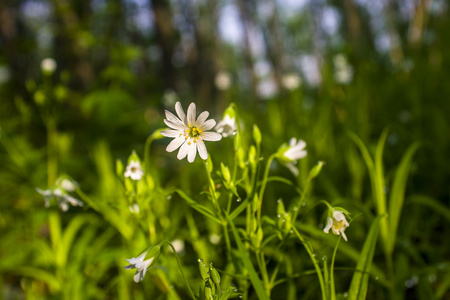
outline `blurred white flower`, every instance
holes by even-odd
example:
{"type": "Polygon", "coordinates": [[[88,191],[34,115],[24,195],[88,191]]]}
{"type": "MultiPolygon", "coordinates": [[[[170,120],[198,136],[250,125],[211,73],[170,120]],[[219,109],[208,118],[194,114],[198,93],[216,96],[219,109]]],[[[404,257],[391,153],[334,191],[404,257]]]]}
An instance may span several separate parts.
{"type": "Polygon", "coordinates": [[[299,171],[295,165],[297,161],[307,156],[307,151],[305,150],[306,144],[302,139],[297,142],[296,138],[291,138],[288,145],[283,144],[278,151],[278,157],[293,174],[297,176],[299,171]]]}
{"type": "Polygon", "coordinates": [[[1,65],[0,68],[0,84],[6,83],[10,78],[10,74],[9,69],[5,66],[1,65]]]}
{"type": "Polygon", "coordinates": [[[69,195],[68,192],[74,191],[77,186],[77,183],[70,179],[64,177],[60,177],[57,181],[54,187],[44,190],[37,188],[36,187],[36,191],[42,195],[44,199],[46,208],[50,206],[50,202],[54,197],[57,201],[58,205],[62,211],[66,212],[69,208],[69,203],[73,206],[83,206],[84,203],[77,199],[69,195]]]}
{"type": "Polygon", "coordinates": [[[41,68],[44,73],[48,73],[49,74],[53,73],[56,69],[57,65],[56,61],[52,58],[46,58],[41,61],[41,68]]]}
{"type": "Polygon", "coordinates": [[[159,246],[156,253],[157,254],[150,255],[149,259],[145,260],[144,260],[148,254],[149,250],[148,250],[144,252],[136,258],[126,259],[127,262],[128,260],[129,265],[124,267],[126,269],[132,269],[136,268],[137,270],[134,276],[134,280],[136,283],[142,280],[143,280],[144,277],[148,269],[157,257],[159,254],[159,246]]]}
{"type": "MultiPolygon", "coordinates": [[[[179,239],[177,239],[171,242],[171,243],[177,253],[181,253],[184,252],[185,248],[185,244],[183,240],[179,239]]],[[[173,252],[172,248],[169,248],[171,252],[173,252]]]]}
{"type": "Polygon", "coordinates": [[[137,203],[133,203],[135,204],[129,206],[129,209],[131,213],[138,214],[140,213],[140,208],[138,204],[137,203]]]}
{"type": "Polygon", "coordinates": [[[209,238],[210,242],[215,245],[216,245],[220,242],[220,238],[221,239],[219,235],[215,234],[211,234],[209,238]]]}
{"type": "Polygon", "coordinates": [[[200,114],[196,120],[196,106],[193,102],[189,105],[186,116],[180,102],[176,102],[175,109],[178,117],[166,110],[166,119],[164,119],[165,124],[172,129],[161,131],[162,136],[174,138],[169,144],[165,151],[172,152],[180,147],[177,157],[180,160],[186,157],[191,164],[195,160],[197,149],[201,158],[205,160],[208,158],[208,153],[204,141],[219,141],[223,137],[219,133],[206,131],[213,128],[216,124],[215,120],[212,119],[208,120],[209,112],[205,111],[200,114]]]}
{"type": "Polygon", "coordinates": [[[347,84],[351,82],[353,77],[353,67],[349,64],[347,59],[345,55],[341,54],[338,54],[334,56],[333,61],[335,70],[334,77],[336,81],[337,82],[341,84],[347,84]]]}
{"type": "Polygon", "coordinates": [[[338,235],[342,235],[345,241],[349,241],[348,240],[344,232],[347,227],[349,227],[349,224],[345,217],[344,213],[347,213],[343,211],[336,209],[332,209],[331,213],[332,214],[327,217],[327,224],[324,230],[325,233],[329,233],[329,230],[332,229],[333,234],[338,235]]]}
{"type": "Polygon", "coordinates": [[[230,87],[231,83],[231,78],[229,74],[229,73],[222,71],[218,73],[215,78],[215,83],[216,87],[220,90],[226,90],[230,87]]]}
{"type": "Polygon", "coordinates": [[[217,125],[214,129],[219,133],[225,138],[231,135],[234,135],[237,129],[236,121],[235,118],[230,117],[227,113],[224,117],[217,125]]]}
{"type": "Polygon", "coordinates": [[[302,82],[301,78],[297,75],[293,73],[289,73],[289,74],[284,75],[281,80],[282,80],[282,84],[286,89],[291,90],[297,89],[301,84],[302,82]]]}
{"type": "Polygon", "coordinates": [[[140,161],[134,161],[132,160],[127,166],[124,175],[126,178],[130,178],[133,180],[140,180],[144,174],[144,172],[139,162],[140,161]]]}

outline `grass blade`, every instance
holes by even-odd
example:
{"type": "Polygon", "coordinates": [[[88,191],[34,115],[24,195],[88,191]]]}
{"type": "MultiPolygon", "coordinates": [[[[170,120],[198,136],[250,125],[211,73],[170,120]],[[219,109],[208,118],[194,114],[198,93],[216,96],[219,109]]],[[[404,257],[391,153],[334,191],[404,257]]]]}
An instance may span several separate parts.
{"type": "Polygon", "coordinates": [[[248,258],[247,252],[243,243],[236,228],[233,223],[229,219],[229,224],[236,242],[242,261],[246,269],[249,274],[250,281],[251,281],[258,297],[258,299],[263,300],[270,300],[266,293],[264,286],[262,282],[258,276],[249,257],[248,258]]]}
{"type": "Polygon", "coordinates": [[[390,197],[389,206],[389,232],[390,234],[388,246],[388,252],[392,253],[394,248],[397,232],[399,222],[403,205],[406,185],[407,180],[408,176],[411,166],[411,162],[414,155],[421,143],[414,143],[409,147],[407,151],[404,155],[396,172],[393,183],[390,197]]]}
{"type": "Polygon", "coordinates": [[[349,291],[349,300],[356,300],[365,299],[367,291],[369,277],[368,273],[371,267],[373,257],[375,249],[380,226],[380,220],[387,215],[379,215],[373,222],[371,226],[365,242],[355,271],[352,279],[349,291]]]}

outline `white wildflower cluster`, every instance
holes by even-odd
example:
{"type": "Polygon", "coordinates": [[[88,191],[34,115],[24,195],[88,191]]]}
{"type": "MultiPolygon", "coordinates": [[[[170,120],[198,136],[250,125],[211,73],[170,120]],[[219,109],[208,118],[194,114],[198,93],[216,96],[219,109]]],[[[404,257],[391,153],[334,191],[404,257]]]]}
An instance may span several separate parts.
{"type": "Polygon", "coordinates": [[[82,206],[85,204],[77,199],[69,195],[70,192],[74,192],[78,186],[76,182],[65,176],[61,176],[56,182],[55,186],[46,190],[43,190],[39,188],[36,188],[36,191],[42,195],[44,199],[46,207],[49,207],[52,199],[56,199],[57,202],[61,210],[65,212],[69,209],[69,204],[73,206],[82,206]]]}
{"type": "Polygon", "coordinates": [[[345,241],[348,241],[347,237],[344,231],[348,226],[349,228],[349,223],[346,219],[345,214],[350,214],[345,210],[341,208],[340,208],[334,207],[336,208],[329,209],[327,220],[327,224],[324,230],[325,233],[329,233],[330,228],[331,229],[333,234],[338,235],[342,235],[345,241]]]}

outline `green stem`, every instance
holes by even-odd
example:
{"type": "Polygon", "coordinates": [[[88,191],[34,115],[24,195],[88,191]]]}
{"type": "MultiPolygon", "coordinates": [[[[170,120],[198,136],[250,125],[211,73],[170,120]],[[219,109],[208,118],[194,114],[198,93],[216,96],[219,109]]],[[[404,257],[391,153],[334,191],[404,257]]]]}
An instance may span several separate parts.
{"type": "Polygon", "coordinates": [[[330,269],[330,273],[331,281],[330,290],[331,300],[335,300],[336,298],[335,286],[334,275],[334,267],[335,259],[338,247],[341,240],[342,236],[339,236],[339,238],[335,247],[332,258],[330,269]]]}
{"type": "Polygon", "coordinates": [[[174,254],[176,258],[181,274],[186,285],[192,298],[192,299],[196,300],[196,298],[187,280],[183,270],[181,262],[175,249],[173,245],[168,241],[164,241],[159,244],[165,244],[171,247],[174,254]]]}
{"type": "Polygon", "coordinates": [[[299,239],[305,247],[306,250],[312,261],[314,265],[314,267],[318,276],[321,289],[322,297],[323,300],[326,300],[326,293],[323,275],[318,262],[312,250],[312,248],[303,238],[295,227],[293,226],[292,228],[294,232],[299,239]]]}
{"type": "Polygon", "coordinates": [[[275,157],[276,155],[277,154],[272,154],[267,161],[267,162],[262,183],[259,195],[259,199],[257,215],[257,222],[259,226],[261,223],[261,214],[262,202],[264,194],[265,189],[267,184],[268,174],[269,176],[270,165],[275,157]]]}

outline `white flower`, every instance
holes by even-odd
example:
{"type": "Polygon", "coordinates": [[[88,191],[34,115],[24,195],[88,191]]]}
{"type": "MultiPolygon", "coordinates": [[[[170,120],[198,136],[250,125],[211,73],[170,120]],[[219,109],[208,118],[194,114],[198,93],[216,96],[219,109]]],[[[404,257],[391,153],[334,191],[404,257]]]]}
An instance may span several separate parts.
{"type": "Polygon", "coordinates": [[[54,72],[57,66],[57,65],[54,59],[52,58],[46,58],[41,61],[41,68],[43,72],[50,74],[54,72]]]}
{"type": "Polygon", "coordinates": [[[207,132],[217,124],[214,119],[206,120],[210,112],[205,111],[200,114],[196,120],[196,107],[194,103],[191,103],[188,108],[186,116],[180,102],[176,102],[175,109],[178,117],[166,110],[166,119],[164,119],[165,124],[171,128],[160,132],[164,136],[174,138],[169,144],[166,149],[169,152],[173,152],[180,147],[177,157],[180,160],[186,157],[191,164],[195,159],[197,151],[202,159],[205,160],[208,158],[208,153],[204,141],[218,141],[223,137],[219,133],[213,132],[207,132]]]}
{"type": "Polygon", "coordinates": [[[136,161],[132,160],[127,166],[125,171],[124,176],[132,179],[133,180],[140,180],[144,174],[144,173],[139,162],[140,161],[136,161]]]}
{"type": "Polygon", "coordinates": [[[349,241],[348,240],[344,232],[347,227],[349,227],[349,224],[345,217],[344,213],[346,213],[344,211],[333,209],[332,217],[328,216],[327,219],[327,224],[324,230],[325,233],[329,233],[329,230],[332,229],[333,234],[338,235],[342,235],[345,241],[349,241]]]}
{"type": "Polygon", "coordinates": [[[334,77],[337,82],[341,84],[347,84],[351,82],[353,77],[353,67],[349,64],[347,59],[345,55],[341,54],[339,54],[334,56],[333,61],[335,69],[334,77]]]}
{"type": "Polygon", "coordinates": [[[151,257],[150,259],[144,261],[144,259],[147,254],[147,252],[145,252],[136,258],[126,259],[130,265],[123,267],[126,269],[131,269],[136,268],[137,270],[134,276],[134,280],[136,283],[142,280],[143,280],[144,277],[147,271],[147,270],[153,261],[155,257],[151,257]]]}
{"type": "Polygon", "coordinates": [[[282,84],[286,89],[291,90],[297,89],[301,84],[302,83],[301,78],[297,75],[293,73],[290,73],[285,75],[281,78],[282,84]]]}
{"type": "Polygon", "coordinates": [[[237,129],[236,121],[235,118],[231,118],[228,114],[216,125],[215,130],[219,133],[225,138],[231,135],[234,135],[237,129]]]}
{"type": "Polygon", "coordinates": [[[73,206],[82,206],[85,204],[84,203],[77,199],[69,195],[65,189],[61,186],[56,185],[54,188],[46,190],[42,190],[36,187],[36,191],[42,195],[44,199],[46,208],[50,206],[50,200],[54,198],[56,198],[56,199],[61,210],[65,212],[69,209],[69,203],[73,206]]]}
{"type": "Polygon", "coordinates": [[[231,83],[231,79],[229,73],[225,72],[222,71],[217,74],[215,78],[215,84],[218,89],[222,90],[226,90],[230,87],[231,83]]]}
{"type": "Polygon", "coordinates": [[[297,176],[299,171],[295,166],[297,161],[307,156],[307,151],[305,150],[306,144],[302,139],[297,142],[296,138],[291,138],[289,142],[289,146],[284,144],[279,150],[280,154],[279,157],[294,175],[297,176]]]}

